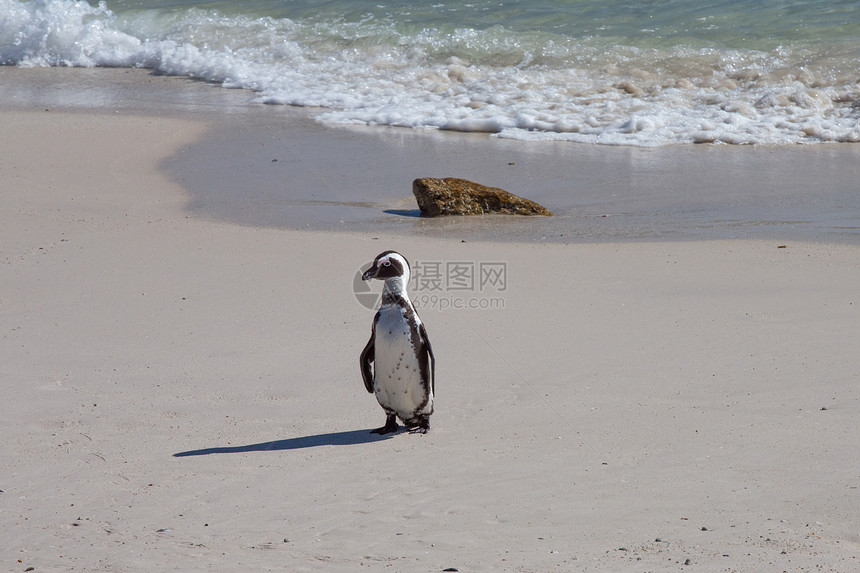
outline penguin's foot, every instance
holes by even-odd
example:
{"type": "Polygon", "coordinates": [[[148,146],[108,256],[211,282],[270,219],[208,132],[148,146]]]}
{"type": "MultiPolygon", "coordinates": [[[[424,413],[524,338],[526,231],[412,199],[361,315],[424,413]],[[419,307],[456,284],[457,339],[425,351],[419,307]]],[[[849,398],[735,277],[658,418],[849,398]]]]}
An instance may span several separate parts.
{"type": "Polygon", "coordinates": [[[430,427],[429,420],[429,416],[424,416],[407,422],[407,427],[411,433],[417,433],[424,434],[428,433],[430,427]]]}
{"type": "Polygon", "coordinates": [[[383,427],[375,429],[371,431],[372,434],[376,434],[383,435],[396,432],[399,430],[396,420],[396,415],[388,415],[386,423],[383,427]]]}

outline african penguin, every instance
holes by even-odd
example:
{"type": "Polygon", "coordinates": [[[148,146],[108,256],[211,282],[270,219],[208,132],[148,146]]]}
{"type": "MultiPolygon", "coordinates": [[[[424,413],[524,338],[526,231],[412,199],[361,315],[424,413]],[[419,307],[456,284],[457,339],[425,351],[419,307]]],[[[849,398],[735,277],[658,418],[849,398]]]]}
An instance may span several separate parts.
{"type": "Polygon", "coordinates": [[[434,409],[435,375],[435,358],[424,326],[418,316],[406,290],[410,277],[410,266],[405,257],[394,251],[385,251],[377,256],[372,265],[362,276],[363,280],[378,279],[384,281],[380,308],[374,318],[370,339],[360,355],[360,362],[362,377],[367,391],[374,394],[387,415],[386,424],[371,433],[386,434],[398,431],[397,416],[401,419],[410,430],[425,434],[429,429],[429,418],[434,409]]]}

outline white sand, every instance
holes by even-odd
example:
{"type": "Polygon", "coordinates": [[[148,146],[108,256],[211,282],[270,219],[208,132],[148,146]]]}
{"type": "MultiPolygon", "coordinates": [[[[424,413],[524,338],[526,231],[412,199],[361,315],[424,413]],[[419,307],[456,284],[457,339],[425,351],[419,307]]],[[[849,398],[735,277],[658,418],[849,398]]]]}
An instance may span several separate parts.
{"type": "MultiPolygon", "coordinates": [[[[187,196],[158,169],[159,162],[205,133],[204,123],[162,118],[7,111],[1,114],[0,177],[0,382],[4,397],[0,483],[0,552],[4,571],[66,571],[474,571],[854,571],[860,569],[860,352],[860,246],[746,241],[603,245],[496,244],[382,235],[263,230],[191,218],[183,209],[187,196]],[[437,356],[437,409],[430,434],[375,438],[366,433],[384,422],[383,412],[363,388],[357,362],[373,317],[351,292],[354,272],[388,247],[398,249],[413,261],[506,262],[508,289],[499,294],[504,308],[454,311],[425,308],[422,313],[437,356]]],[[[487,292],[445,293],[485,301],[487,292]]]]}

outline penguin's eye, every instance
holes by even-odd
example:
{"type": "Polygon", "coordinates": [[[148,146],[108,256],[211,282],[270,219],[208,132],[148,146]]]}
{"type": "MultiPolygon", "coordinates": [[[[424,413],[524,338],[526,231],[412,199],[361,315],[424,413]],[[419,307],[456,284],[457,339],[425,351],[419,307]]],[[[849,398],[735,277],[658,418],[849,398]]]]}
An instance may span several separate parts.
{"type": "Polygon", "coordinates": [[[383,263],[383,266],[387,267],[391,265],[390,261],[389,260],[385,260],[383,263]]]}

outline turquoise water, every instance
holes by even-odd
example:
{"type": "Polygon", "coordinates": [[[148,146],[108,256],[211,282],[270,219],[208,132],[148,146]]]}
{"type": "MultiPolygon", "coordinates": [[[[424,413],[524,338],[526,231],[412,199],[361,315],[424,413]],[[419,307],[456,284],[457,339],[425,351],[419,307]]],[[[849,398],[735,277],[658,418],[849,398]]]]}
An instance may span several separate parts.
{"type": "Polygon", "coordinates": [[[699,2],[688,0],[639,1],[612,0],[452,1],[364,1],[356,0],[310,1],[257,0],[253,1],[185,2],[149,0],[139,1],[120,0],[108,4],[115,11],[148,9],[180,11],[189,8],[198,8],[230,15],[263,16],[328,26],[334,23],[357,24],[369,30],[374,25],[390,26],[402,34],[415,34],[430,27],[449,34],[459,29],[486,30],[495,26],[504,27],[511,36],[535,33],[575,40],[601,38],[640,47],[654,47],[680,44],[755,49],[773,49],[783,44],[812,43],[843,40],[855,42],[860,38],[860,5],[854,1],[815,0],[800,2],[765,0],[726,0],[719,2],[699,2]]]}
{"type": "Polygon", "coordinates": [[[329,123],[380,125],[493,133],[496,137],[648,146],[696,142],[792,144],[837,141],[860,142],[860,1],[724,1],[720,2],[587,0],[486,1],[293,1],[207,2],[148,0],[110,0],[99,5],[65,0],[0,0],[0,62],[7,65],[139,67],[250,90],[257,102],[319,108],[318,120],[329,123]]]}

